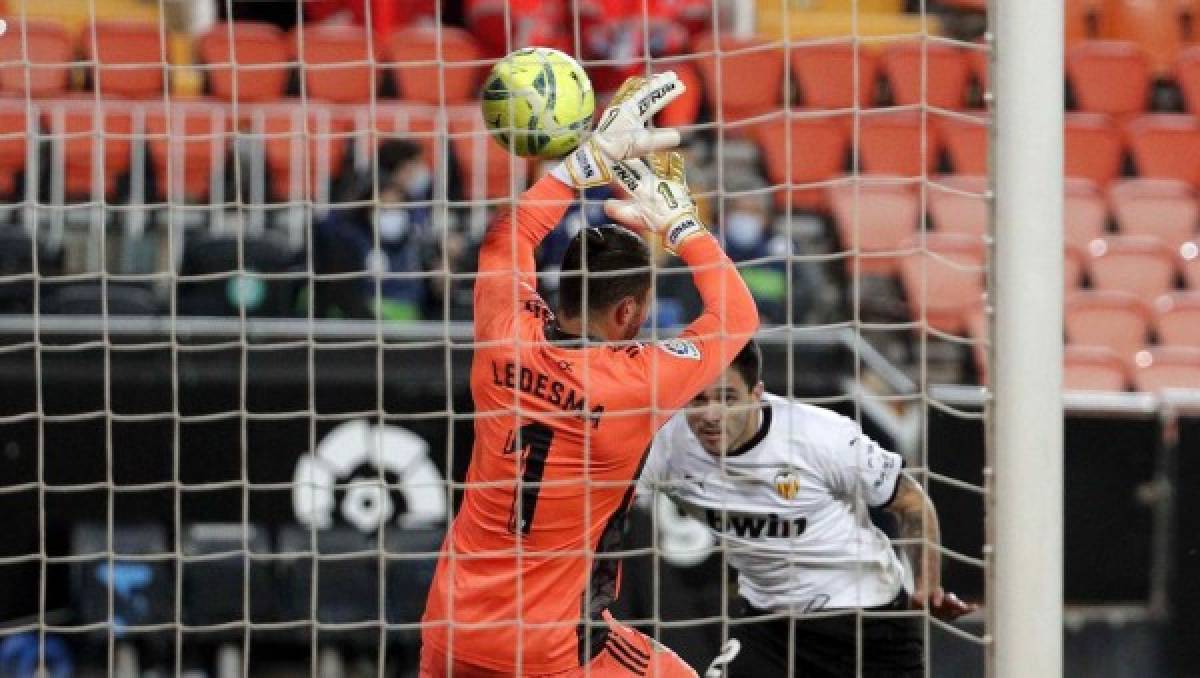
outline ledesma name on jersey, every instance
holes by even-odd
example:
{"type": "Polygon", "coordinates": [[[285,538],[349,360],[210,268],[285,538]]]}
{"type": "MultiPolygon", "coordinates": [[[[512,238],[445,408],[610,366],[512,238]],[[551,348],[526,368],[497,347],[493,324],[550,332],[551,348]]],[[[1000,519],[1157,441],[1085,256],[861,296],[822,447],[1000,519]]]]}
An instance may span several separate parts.
{"type": "Polygon", "coordinates": [[[589,406],[584,396],[569,385],[539,370],[524,366],[518,368],[513,361],[498,362],[492,360],[491,367],[494,385],[512,390],[514,389],[533,396],[565,412],[577,412],[579,417],[591,422],[594,428],[598,428],[604,409],[603,405],[589,406]]]}

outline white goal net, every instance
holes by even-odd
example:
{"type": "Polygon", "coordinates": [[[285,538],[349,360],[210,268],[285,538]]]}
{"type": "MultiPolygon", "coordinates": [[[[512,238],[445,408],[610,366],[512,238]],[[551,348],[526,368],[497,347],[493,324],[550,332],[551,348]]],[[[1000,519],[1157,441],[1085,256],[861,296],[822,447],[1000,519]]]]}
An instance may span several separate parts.
{"type": "MultiPolygon", "coordinates": [[[[625,77],[675,70],[689,89],[655,123],[682,129],[689,179],[703,220],[717,236],[756,299],[766,391],[848,415],[879,445],[897,453],[938,509],[941,541],[907,540],[886,510],[864,515],[904,553],[940,552],[944,587],[975,603],[986,604],[984,400],[961,395],[986,389],[987,268],[990,223],[988,49],[980,3],[914,0],[7,0],[0,49],[0,510],[10,534],[0,545],[0,675],[213,675],[416,676],[426,595],[447,529],[464,496],[474,434],[472,294],[481,240],[495,216],[554,164],[510,156],[490,138],[479,112],[479,89],[492,63],[514,48],[544,44],[576,56],[593,80],[599,113],[625,77]]],[[[739,636],[738,586],[725,541],[660,495],[631,509],[620,551],[621,591],[613,615],[671,648],[701,673],[727,638],[739,636]]],[[[859,627],[881,617],[917,620],[927,676],[983,676],[988,635],[984,611],[947,623],[919,610],[851,611],[859,627]]],[[[642,338],[671,338],[704,309],[689,270],[678,257],[654,250],[654,302],[642,338]]],[[[536,251],[539,290],[553,307],[563,252],[580,228],[604,223],[605,188],[585,193],[536,251]]]]}

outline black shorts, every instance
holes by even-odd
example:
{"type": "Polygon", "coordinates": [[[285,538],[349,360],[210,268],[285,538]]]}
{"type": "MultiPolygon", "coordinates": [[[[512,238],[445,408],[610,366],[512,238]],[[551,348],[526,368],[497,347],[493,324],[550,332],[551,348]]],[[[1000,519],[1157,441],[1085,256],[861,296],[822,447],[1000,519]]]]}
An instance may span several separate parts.
{"type": "MultiPolygon", "coordinates": [[[[741,650],[729,671],[729,678],[770,678],[790,676],[801,678],[924,678],[924,624],[920,616],[887,618],[862,617],[862,653],[860,666],[858,655],[856,610],[846,610],[844,614],[816,617],[775,617],[760,621],[754,619],[771,613],[753,607],[739,597],[729,635],[740,640],[741,650]]],[[[908,610],[908,596],[903,592],[891,603],[870,611],[908,610]]]]}

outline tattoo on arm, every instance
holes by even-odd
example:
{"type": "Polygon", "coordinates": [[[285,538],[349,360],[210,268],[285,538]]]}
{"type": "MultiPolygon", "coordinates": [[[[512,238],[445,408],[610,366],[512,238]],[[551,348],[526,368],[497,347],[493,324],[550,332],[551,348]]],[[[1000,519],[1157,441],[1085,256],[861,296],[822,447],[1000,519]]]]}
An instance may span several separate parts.
{"type": "Polygon", "coordinates": [[[917,585],[927,591],[940,585],[940,554],[937,547],[940,543],[940,532],[936,513],[932,504],[918,483],[907,474],[902,474],[897,482],[902,484],[890,508],[895,514],[899,523],[899,537],[905,542],[901,545],[910,562],[917,585]]]}

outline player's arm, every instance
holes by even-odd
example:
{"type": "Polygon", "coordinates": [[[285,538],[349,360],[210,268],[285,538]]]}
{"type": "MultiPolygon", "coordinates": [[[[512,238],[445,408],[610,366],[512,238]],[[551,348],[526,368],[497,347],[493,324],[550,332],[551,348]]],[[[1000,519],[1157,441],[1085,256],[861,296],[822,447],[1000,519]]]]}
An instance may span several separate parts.
{"type": "Polygon", "coordinates": [[[481,340],[511,337],[510,323],[519,311],[519,305],[528,300],[537,299],[535,250],[542,240],[561,220],[575,195],[575,189],[548,174],[540,179],[520,196],[514,210],[504,212],[494,220],[485,234],[480,248],[478,271],[474,292],[475,337],[481,340]]]}
{"type": "Polygon", "coordinates": [[[605,203],[609,216],[633,228],[659,238],[688,265],[703,304],[703,311],[681,334],[679,339],[660,343],[657,350],[650,351],[648,367],[652,390],[656,393],[655,406],[669,411],[684,405],[708,384],[715,380],[741,350],[758,328],[759,318],[753,298],[733,263],[698,218],[685,182],[682,158],[677,153],[649,156],[646,162],[636,160],[616,164],[615,173],[632,199],[605,203]]]}
{"type": "Polygon", "coordinates": [[[899,538],[905,542],[902,546],[914,571],[914,590],[912,598],[913,607],[926,607],[937,617],[946,620],[951,620],[977,609],[977,605],[964,603],[955,594],[945,592],[941,585],[940,529],[936,510],[931,500],[920,485],[907,473],[901,472],[896,480],[894,497],[884,508],[896,516],[899,524],[899,538]]]}

